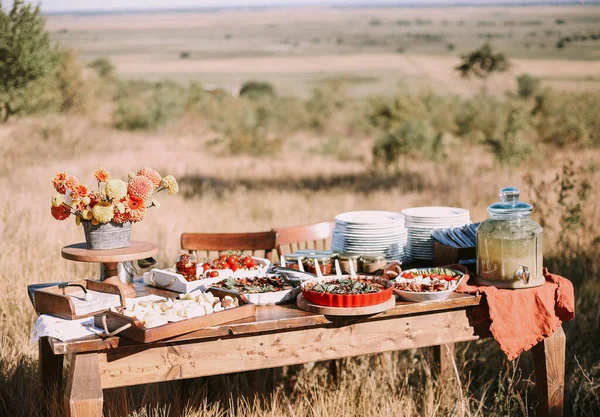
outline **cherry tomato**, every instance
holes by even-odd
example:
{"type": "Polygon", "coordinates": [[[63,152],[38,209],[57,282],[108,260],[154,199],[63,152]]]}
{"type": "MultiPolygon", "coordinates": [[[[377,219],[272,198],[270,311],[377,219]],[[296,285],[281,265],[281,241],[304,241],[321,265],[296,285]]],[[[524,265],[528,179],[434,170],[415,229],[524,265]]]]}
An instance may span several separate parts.
{"type": "Polygon", "coordinates": [[[253,266],[254,266],[254,261],[251,256],[246,256],[243,260],[243,262],[244,266],[249,268],[253,266]]]}
{"type": "Polygon", "coordinates": [[[238,270],[239,266],[238,267],[237,263],[233,264],[231,264],[230,267],[230,269],[234,272],[238,270]]]}
{"type": "Polygon", "coordinates": [[[211,271],[209,275],[212,278],[218,277],[219,276],[219,272],[217,271],[211,271]]]}
{"type": "Polygon", "coordinates": [[[236,255],[230,255],[227,260],[228,264],[230,265],[237,264],[238,262],[238,256],[236,255]]]}
{"type": "Polygon", "coordinates": [[[204,263],[202,266],[203,270],[206,271],[210,269],[211,269],[211,265],[208,263],[204,263]]]}
{"type": "Polygon", "coordinates": [[[222,254],[224,255],[221,255],[219,259],[222,260],[223,260],[227,261],[228,257],[226,254],[222,254]]]}

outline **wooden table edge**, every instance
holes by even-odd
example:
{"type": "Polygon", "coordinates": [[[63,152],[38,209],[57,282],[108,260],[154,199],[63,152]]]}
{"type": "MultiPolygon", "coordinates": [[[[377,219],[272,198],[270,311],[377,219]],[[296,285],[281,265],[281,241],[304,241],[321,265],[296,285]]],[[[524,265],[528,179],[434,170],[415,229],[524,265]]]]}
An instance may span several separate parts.
{"type": "Polygon", "coordinates": [[[161,341],[144,344],[115,336],[107,338],[91,335],[80,339],[63,342],[54,338],[47,338],[54,355],[59,355],[144,346],[150,347],[181,342],[191,343],[218,338],[251,336],[256,334],[283,331],[292,331],[321,326],[341,326],[364,321],[371,321],[375,322],[391,318],[437,313],[452,310],[473,308],[481,304],[483,298],[479,295],[459,294],[456,298],[426,303],[399,302],[391,310],[366,317],[354,317],[343,319],[336,317],[327,317],[321,314],[303,312],[294,305],[257,307],[257,317],[260,317],[260,309],[267,308],[277,308],[298,310],[305,314],[293,317],[273,318],[261,320],[248,319],[202,329],[161,341]]]}

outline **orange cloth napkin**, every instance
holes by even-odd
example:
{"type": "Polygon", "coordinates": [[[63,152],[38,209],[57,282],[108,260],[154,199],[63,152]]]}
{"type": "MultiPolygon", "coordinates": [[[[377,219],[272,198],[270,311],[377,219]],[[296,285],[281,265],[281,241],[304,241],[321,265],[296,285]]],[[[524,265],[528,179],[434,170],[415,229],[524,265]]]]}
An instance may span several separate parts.
{"type": "Polygon", "coordinates": [[[494,339],[499,343],[501,349],[507,356],[509,360],[515,359],[522,352],[528,350],[544,339],[552,335],[564,321],[572,320],[574,316],[574,291],[572,283],[567,279],[558,275],[550,274],[545,267],[544,274],[546,281],[543,285],[535,288],[512,290],[471,284],[463,281],[455,291],[473,294],[477,293],[484,294],[487,301],[489,316],[481,311],[477,312],[474,318],[483,322],[487,321],[494,339]]]}

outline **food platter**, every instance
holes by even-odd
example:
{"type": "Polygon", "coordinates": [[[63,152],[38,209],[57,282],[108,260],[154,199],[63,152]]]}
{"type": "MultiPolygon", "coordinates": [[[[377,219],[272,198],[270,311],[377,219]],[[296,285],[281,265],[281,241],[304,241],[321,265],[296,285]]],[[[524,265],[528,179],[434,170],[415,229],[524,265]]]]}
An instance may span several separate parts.
{"type": "Polygon", "coordinates": [[[256,305],[270,305],[286,303],[293,300],[298,294],[300,290],[297,284],[288,282],[280,275],[276,274],[268,274],[264,277],[230,278],[212,284],[210,290],[215,293],[236,295],[245,302],[256,305]]]}
{"type": "Polygon", "coordinates": [[[393,291],[400,298],[407,301],[418,302],[422,302],[442,300],[448,298],[456,289],[460,284],[466,275],[462,272],[456,270],[445,268],[415,268],[400,272],[399,276],[390,281],[394,282],[393,291]],[[404,286],[407,290],[399,289],[404,286]],[[404,276],[409,278],[402,278],[404,276]]]}
{"type": "MultiPolygon", "coordinates": [[[[254,317],[256,313],[256,306],[244,303],[240,298],[236,297],[234,305],[223,308],[209,310],[200,303],[194,307],[194,313],[187,317],[163,319],[164,324],[156,325],[135,314],[134,305],[140,305],[144,302],[151,304],[159,302],[165,304],[178,302],[164,297],[152,296],[143,302],[138,299],[127,299],[131,304],[123,309],[112,309],[94,316],[94,325],[106,331],[121,335],[140,342],[149,343],[187,333],[204,328],[239,320],[250,317],[254,317]],[[128,307],[130,312],[126,313],[128,307]]],[[[219,297],[219,304],[225,299],[220,295],[214,294],[215,298],[219,297]]],[[[185,296],[191,302],[192,296],[185,296]]],[[[229,296],[232,300],[234,296],[229,296]]]]}
{"type": "Polygon", "coordinates": [[[204,290],[208,289],[211,285],[224,279],[232,277],[236,278],[253,277],[263,274],[270,268],[271,264],[269,260],[264,258],[252,257],[258,267],[257,269],[239,269],[235,271],[228,269],[215,270],[214,277],[204,277],[202,267],[198,271],[196,280],[189,281],[181,274],[176,272],[174,268],[162,269],[155,268],[143,274],[143,282],[147,285],[170,290],[179,293],[188,293],[197,289],[204,290]]]}
{"type": "Polygon", "coordinates": [[[385,303],[392,296],[393,284],[388,280],[365,275],[360,275],[356,277],[342,276],[325,277],[303,282],[301,285],[302,294],[305,300],[312,304],[328,307],[365,307],[385,303]]]}

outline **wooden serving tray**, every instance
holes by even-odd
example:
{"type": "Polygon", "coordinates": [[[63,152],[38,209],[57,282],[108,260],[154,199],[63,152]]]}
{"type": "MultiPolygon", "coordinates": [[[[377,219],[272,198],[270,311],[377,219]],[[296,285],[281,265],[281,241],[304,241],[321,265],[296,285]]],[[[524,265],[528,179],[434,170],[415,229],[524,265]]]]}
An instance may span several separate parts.
{"type": "MultiPolygon", "coordinates": [[[[73,303],[70,296],[81,291],[79,287],[68,287],[61,289],[57,285],[34,290],[34,305],[35,309],[38,314],[47,314],[69,320],[73,320],[92,316],[100,312],[109,310],[108,308],[94,311],[90,311],[84,314],[77,314],[73,303]]],[[[88,290],[104,293],[119,295],[121,303],[123,306],[125,302],[125,296],[120,287],[105,282],[90,280],[80,280],[71,282],[68,284],[80,284],[88,290]]]]}
{"type": "Polygon", "coordinates": [[[131,326],[117,333],[120,336],[124,336],[136,341],[144,343],[149,343],[195,331],[204,328],[231,322],[251,317],[255,317],[256,313],[256,306],[252,304],[241,304],[242,300],[240,300],[240,306],[206,315],[167,324],[151,328],[146,328],[139,320],[112,311],[108,311],[94,316],[94,323],[96,327],[103,328],[103,317],[106,317],[107,329],[111,332],[129,324],[131,326]]]}

